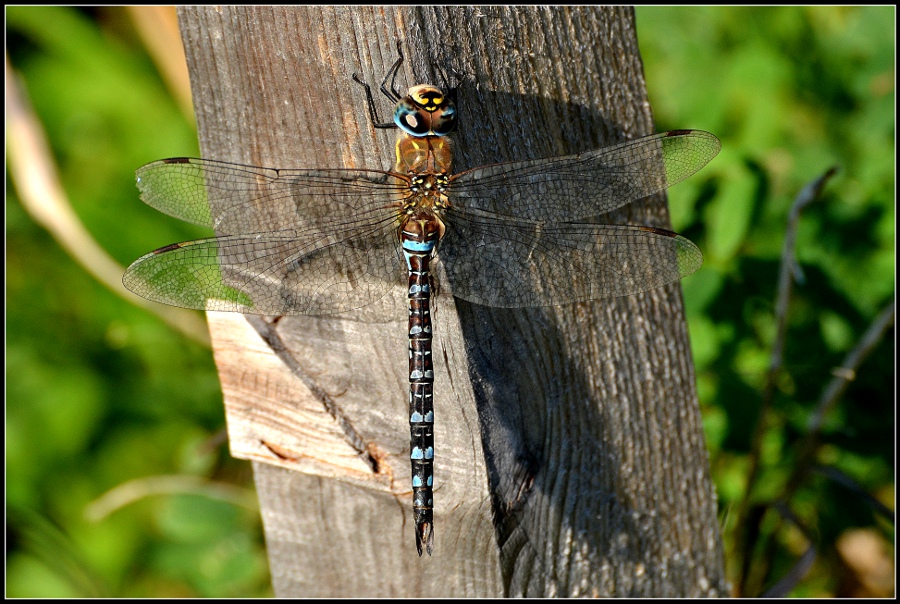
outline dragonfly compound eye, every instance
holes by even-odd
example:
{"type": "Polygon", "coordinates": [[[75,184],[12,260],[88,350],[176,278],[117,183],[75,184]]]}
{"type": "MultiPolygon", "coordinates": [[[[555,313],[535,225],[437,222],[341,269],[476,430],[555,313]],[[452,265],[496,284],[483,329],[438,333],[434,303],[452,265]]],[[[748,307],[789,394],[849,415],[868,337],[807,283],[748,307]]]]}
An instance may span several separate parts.
{"type": "Polygon", "coordinates": [[[434,136],[443,136],[450,133],[454,129],[456,122],[456,110],[453,102],[438,88],[428,85],[422,85],[411,88],[408,95],[399,101],[395,109],[393,118],[395,124],[405,132],[415,137],[434,136]]]}

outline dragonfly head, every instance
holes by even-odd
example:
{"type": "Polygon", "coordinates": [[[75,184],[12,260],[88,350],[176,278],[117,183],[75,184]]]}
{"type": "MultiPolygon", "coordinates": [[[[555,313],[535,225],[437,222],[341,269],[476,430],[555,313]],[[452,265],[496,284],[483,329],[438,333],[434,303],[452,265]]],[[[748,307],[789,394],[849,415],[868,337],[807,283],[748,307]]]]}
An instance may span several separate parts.
{"type": "Polygon", "coordinates": [[[393,118],[396,125],[408,134],[415,137],[436,136],[444,136],[450,133],[456,125],[457,113],[453,102],[440,88],[430,85],[418,85],[409,89],[408,95],[399,101],[395,109],[393,118]]]}

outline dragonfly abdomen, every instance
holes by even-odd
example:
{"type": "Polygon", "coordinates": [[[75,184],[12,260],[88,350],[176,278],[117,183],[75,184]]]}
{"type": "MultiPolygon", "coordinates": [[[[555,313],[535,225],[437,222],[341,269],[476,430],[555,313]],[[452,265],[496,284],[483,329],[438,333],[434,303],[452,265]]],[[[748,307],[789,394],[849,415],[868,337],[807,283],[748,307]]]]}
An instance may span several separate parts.
{"type": "Polygon", "coordinates": [[[434,438],[432,335],[430,308],[431,288],[429,274],[429,263],[438,240],[440,231],[440,222],[434,217],[422,219],[410,217],[400,229],[401,245],[408,269],[409,351],[409,375],[410,391],[409,400],[413,502],[417,550],[421,557],[423,549],[431,555],[433,546],[433,484],[434,438]]]}

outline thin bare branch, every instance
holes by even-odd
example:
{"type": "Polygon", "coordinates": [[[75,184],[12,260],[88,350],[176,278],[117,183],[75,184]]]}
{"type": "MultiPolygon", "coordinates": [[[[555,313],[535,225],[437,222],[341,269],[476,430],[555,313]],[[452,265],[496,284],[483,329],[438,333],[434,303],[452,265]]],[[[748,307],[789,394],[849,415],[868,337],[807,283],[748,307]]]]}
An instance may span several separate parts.
{"type": "Polygon", "coordinates": [[[740,554],[742,567],[738,582],[738,593],[743,595],[751,560],[753,544],[747,537],[747,518],[754,488],[759,475],[759,465],[763,438],[769,426],[769,419],[772,402],[774,398],[776,378],[782,367],[784,346],[787,328],[787,317],[794,276],[802,276],[797,264],[794,250],[800,214],[806,207],[816,199],[826,183],[837,171],[837,167],[831,167],[821,176],[804,187],[797,196],[790,211],[782,253],[778,287],[775,306],[775,317],[777,325],[776,337],[772,349],[772,356],[763,392],[758,421],[752,438],[749,456],[750,466],[745,490],[737,516],[737,531],[734,551],[740,554]]]}
{"type": "Polygon", "coordinates": [[[895,312],[895,302],[891,300],[870,325],[859,341],[847,355],[839,367],[832,371],[833,377],[823,390],[815,410],[808,423],[808,431],[798,446],[799,454],[791,475],[787,481],[782,499],[787,500],[791,498],[808,471],[815,465],[814,460],[820,441],[822,427],[826,414],[834,408],[849,384],[855,377],[858,369],[884,336],[886,332],[894,322],[895,312]]]}
{"type": "Polygon", "coordinates": [[[851,491],[862,500],[864,501],[874,510],[892,523],[895,521],[895,512],[866,490],[861,484],[851,477],[837,468],[828,466],[817,465],[810,470],[842,486],[851,491]]]}
{"type": "Polygon", "coordinates": [[[777,583],[760,595],[764,598],[780,598],[787,597],[793,588],[797,586],[810,570],[817,556],[817,551],[811,533],[785,503],[779,502],[773,506],[783,519],[795,526],[804,536],[809,544],[808,548],[791,568],[777,583]]]}
{"type": "Polygon", "coordinates": [[[801,212],[817,198],[824,186],[838,171],[837,167],[831,167],[823,175],[806,185],[797,196],[790,210],[784,243],[782,251],[778,290],[776,299],[775,312],[777,324],[777,335],[774,343],[766,387],[767,398],[771,398],[774,393],[775,377],[782,367],[784,346],[786,335],[788,307],[794,281],[802,282],[803,274],[796,260],[795,249],[796,235],[801,212]]]}
{"type": "Polygon", "coordinates": [[[858,343],[847,355],[839,367],[832,371],[833,377],[823,391],[814,413],[809,420],[808,428],[810,436],[816,436],[820,432],[825,415],[832,409],[843,394],[849,384],[855,377],[859,367],[882,339],[889,328],[894,324],[895,314],[895,302],[891,301],[879,314],[863,335],[858,343]]]}
{"type": "MultiPolygon", "coordinates": [[[[820,466],[815,463],[825,414],[833,408],[864,361],[884,336],[888,328],[893,324],[895,303],[891,301],[879,314],[844,360],[840,367],[832,371],[834,376],[824,389],[816,409],[808,424],[808,432],[797,445],[798,455],[783,491],[778,497],[778,501],[785,502],[790,501],[797,489],[809,472],[814,471],[838,483],[855,492],[877,511],[893,521],[893,513],[852,479],[836,469],[820,466]]],[[[787,575],[765,593],[763,597],[783,597],[802,576],[813,559],[806,559],[811,555],[814,560],[814,549],[810,548],[787,575]]],[[[770,541],[766,554],[760,558],[766,565],[774,556],[775,543],[770,541]]],[[[775,504],[777,510],[785,516],[786,504],[775,504]]],[[[753,576],[763,577],[766,573],[757,567],[753,576]]],[[[748,545],[753,543],[756,539],[748,539],[748,545]]],[[[746,588],[752,592],[752,587],[745,583],[746,588]]],[[[794,523],[799,525],[799,521],[792,519],[794,523]]]]}

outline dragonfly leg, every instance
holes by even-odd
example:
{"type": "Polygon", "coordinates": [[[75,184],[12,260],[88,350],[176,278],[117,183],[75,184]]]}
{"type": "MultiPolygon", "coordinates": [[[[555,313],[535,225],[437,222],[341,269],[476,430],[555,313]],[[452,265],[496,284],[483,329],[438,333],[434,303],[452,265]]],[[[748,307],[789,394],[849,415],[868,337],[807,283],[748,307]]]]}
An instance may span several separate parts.
{"type": "Polygon", "coordinates": [[[380,91],[394,104],[400,101],[401,97],[400,92],[396,88],[395,80],[400,66],[404,62],[404,57],[402,51],[401,42],[398,38],[397,45],[397,50],[399,57],[389,70],[381,84],[380,91]],[[390,78],[390,90],[386,86],[390,78]]]}
{"type": "Polygon", "coordinates": [[[447,97],[455,104],[457,103],[457,92],[460,85],[467,79],[471,77],[469,74],[458,70],[448,61],[446,67],[437,64],[435,68],[441,81],[441,88],[445,92],[447,97]],[[450,82],[452,77],[453,83],[450,82]]]}
{"type": "Polygon", "coordinates": [[[354,81],[363,86],[366,92],[366,97],[370,120],[373,126],[373,127],[381,129],[396,128],[396,124],[392,122],[381,122],[378,116],[373,96],[369,85],[360,79],[355,72],[352,76],[354,81]]]}
{"type": "MultiPolygon", "coordinates": [[[[399,57],[388,71],[380,87],[380,91],[395,104],[401,100],[401,95],[396,89],[396,85],[395,81],[400,66],[404,60],[401,47],[401,43],[398,39],[397,44],[397,49],[399,57]],[[387,85],[390,80],[390,89],[387,85]]],[[[363,86],[366,92],[366,96],[370,119],[374,127],[380,129],[397,128],[396,124],[392,121],[382,122],[378,116],[376,107],[370,86],[365,82],[360,79],[355,72],[352,76],[354,81],[363,86]]]]}

